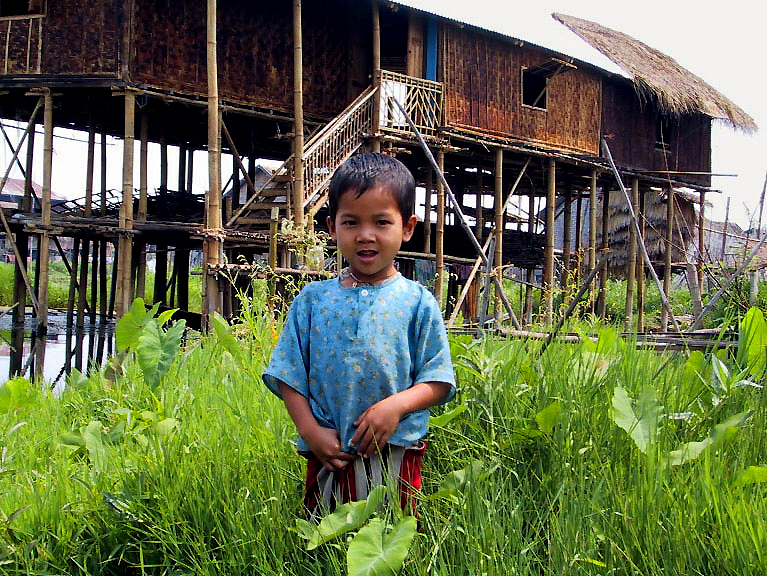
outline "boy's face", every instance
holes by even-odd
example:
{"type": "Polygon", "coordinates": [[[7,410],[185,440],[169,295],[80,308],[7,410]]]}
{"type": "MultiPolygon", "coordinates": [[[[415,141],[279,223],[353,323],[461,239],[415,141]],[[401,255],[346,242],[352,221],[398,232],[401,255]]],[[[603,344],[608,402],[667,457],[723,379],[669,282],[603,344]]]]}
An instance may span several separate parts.
{"type": "Polygon", "coordinates": [[[394,195],[384,188],[376,187],[366,190],[358,199],[355,191],[347,191],[340,195],[337,213],[334,221],[328,218],[328,227],[341,252],[349,263],[352,272],[360,281],[373,283],[391,276],[395,271],[393,260],[400,248],[402,243],[410,239],[414,231],[417,219],[414,214],[404,223],[394,195]]]}

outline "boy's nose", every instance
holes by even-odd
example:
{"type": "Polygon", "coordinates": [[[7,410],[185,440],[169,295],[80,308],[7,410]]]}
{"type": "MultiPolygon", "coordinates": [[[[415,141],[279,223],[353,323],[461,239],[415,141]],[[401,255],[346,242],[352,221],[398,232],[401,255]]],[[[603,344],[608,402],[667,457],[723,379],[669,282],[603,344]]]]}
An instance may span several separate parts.
{"type": "Polygon", "coordinates": [[[374,235],[372,229],[363,226],[360,229],[357,236],[357,242],[369,242],[374,240],[374,235]]]}

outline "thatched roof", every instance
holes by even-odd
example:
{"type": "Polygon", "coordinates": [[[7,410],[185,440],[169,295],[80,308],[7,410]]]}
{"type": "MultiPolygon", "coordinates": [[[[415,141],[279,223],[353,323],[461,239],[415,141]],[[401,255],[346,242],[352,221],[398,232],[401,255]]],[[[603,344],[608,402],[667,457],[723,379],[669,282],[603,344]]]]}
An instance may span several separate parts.
{"type": "Polygon", "coordinates": [[[724,120],[736,127],[748,131],[757,130],[757,125],[748,114],[700,78],[679,65],[674,59],[623,33],[605,27],[590,21],[554,12],[553,17],[611,60],[632,78],[639,94],[657,101],[661,109],[673,115],[700,113],[710,117],[724,120]]]}

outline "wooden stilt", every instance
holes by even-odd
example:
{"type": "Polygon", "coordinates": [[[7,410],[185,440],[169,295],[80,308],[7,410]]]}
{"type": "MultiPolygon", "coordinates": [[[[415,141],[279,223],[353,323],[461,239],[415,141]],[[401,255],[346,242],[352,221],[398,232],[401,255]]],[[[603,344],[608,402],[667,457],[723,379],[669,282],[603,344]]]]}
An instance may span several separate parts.
{"type": "Polygon", "coordinates": [[[426,254],[431,254],[431,218],[433,182],[433,171],[431,166],[427,166],[426,170],[424,220],[424,243],[423,252],[426,254]]]}
{"type": "Polygon", "coordinates": [[[483,171],[481,166],[477,166],[475,185],[475,199],[476,221],[476,234],[477,240],[481,242],[483,238],[484,228],[484,216],[482,203],[483,181],[483,171]]]}
{"type": "MultiPolygon", "coordinates": [[[[372,131],[374,135],[378,133],[381,120],[381,95],[380,91],[381,81],[381,38],[380,15],[379,11],[378,0],[371,0],[372,24],[372,36],[373,44],[372,48],[373,68],[373,85],[380,90],[377,95],[373,100],[373,122],[372,131]]],[[[372,150],[375,152],[380,152],[381,146],[380,138],[373,138],[372,143],[372,150]]]]}
{"type": "Polygon", "coordinates": [[[133,243],[132,239],[133,221],[133,181],[134,159],[135,125],[135,93],[131,91],[126,91],[125,96],[124,140],[123,145],[123,178],[121,214],[119,223],[120,243],[118,265],[117,313],[120,318],[130,307],[133,297],[133,286],[131,281],[132,271],[132,253],[133,243]]]}
{"type": "MultiPolygon", "coordinates": [[[[495,152],[494,178],[495,182],[494,197],[495,223],[495,233],[496,237],[495,246],[495,268],[494,273],[497,275],[496,292],[501,289],[498,287],[503,285],[503,265],[502,256],[503,236],[505,229],[505,219],[503,197],[503,148],[498,148],[495,152]]],[[[495,325],[496,329],[500,327],[501,320],[503,313],[502,301],[500,293],[496,293],[494,303],[494,309],[495,325]]]]}
{"type": "MultiPolygon", "coordinates": [[[[644,311],[645,289],[645,273],[646,273],[644,261],[642,257],[638,256],[636,260],[637,296],[637,331],[641,333],[644,332],[645,324],[644,311]]],[[[637,215],[640,223],[639,242],[645,242],[645,220],[644,216],[645,210],[645,199],[646,193],[639,192],[639,203],[637,215]]]]}
{"type": "Polygon", "coordinates": [[[553,319],[554,274],[554,228],[556,193],[556,164],[554,159],[549,159],[548,166],[548,179],[547,194],[546,217],[546,239],[544,273],[544,285],[546,305],[545,308],[545,319],[547,324],[551,323],[553,319]]]}
{"type": "Polygon", "coordinates": [[[579,189],[577,192],[576,207],[575,230],[574,237],[575,262],[573,266],[574,270],[574,284],[579,285],[581,274],[583,261],[582,246],[582,227],[583,223],[582,214],[582,195],[579,189]]]}
{"type": "Polygon", "coordinates": [[[80,238],[74,238],[74,247],[72,255],[72,264],[70,270],[70,282],[67,306],[67,312],[66,323],[69,330],[73,327],[74,309],[76,290],[80,245],[80,238]]]}
{"type": "Polygon", "coordinates": [[[727,243],[728,233],[729,218],[730,208],[730,198],[728,196],[726,206],[726,212],[722,234],[722,245],[721,249],[720,260],[721,266],[726,267],[726,261],[725,263],[727,243]]]}
{"type": "MultiPolygon", "coordinates": [[[[629,237],[628,250],[626,264],[626,275],[627,281],[626,288],[625,319],[624,328],[626,332],[630,332],[633,328],[634,293],[635,291],[636,269],[637,241],[637,235],[634,227],[630,225],[629,230],[629,237]]],[[[638,178],[634,178],[632,182],[632,189],[631,206],[635,214],[638,210],[639,198],[639,182],[638,178]]]]}
{"type": "Polygon", "coordinates": [[[190,147],[187,151],[186,157],[187,161],[185,179],[186,177],[186,187],[185,192],[188,194],[193,194],[193,186],[194,164],[194,148],[190,147]]]}
{"type": "MultiPolygon", "coordinates": [[[[87,155],[85,197],[84,216],[88,218],[92,217],[93,207],[94,170],[95,160],[95,126],[91,115],[89,117],[89,126],[87,155]]],[[[82,239],[82,252],[80,260],[80,271],[77,313],[77,326],[81,328],[84,324],[85,310],[87,298],[88,267],[90,247],[90,242],[87,237],[82,239]]],[[[91,305],[91,311],[95,313],[95,307],[91,305]]],[[[95,244],[94,246],[94,256],[95,254],[95,244]]]]}
{"type": "Polygon", "coordinates": [[[189,310],[189,270],[190,272],[189,262],[190,252],[188,248],[180,248],[176,247],[176,283],[178,300],[176,305],[182,310],[189,310]]]}
{"type": "MultiPolygon", "coordinates": [[[[107,259],[107,241],[104,237],[99,244],[99,260],[98,269],[100,272],[100,287],[99,310],[102,323],[107,321],[108,313],[111,318],[110,294],[108,292],[108,287],[107,276],[108,272],[107,259]]],[[[107,192],[107,150],[106,133],[102,131],[101,140],[101,162],[100,169],[101,191],[101,199],[100,208],[102,217],[106,214],[107,206],[106,196],[107,192]]]]}
{"type": "Polygon", "coordinates": [[[241,182],[240,173],[240,158],[234,149],[230,150],[232,154],[232,184],[231,207],[226,217],[227,222],[232,214],[240,208],[240,180],[241,182]]]}
{"type": "MultiPolygon", "coordinates": [[[[167,302],[167,275],[168,253],[168,243],[159,243],[156,245],[155,258],[155,277],[153,291],[153,302],[158,302],[165,306],[167,302]]],[[[160,178],[160,194],[163,195],[167,192],[168,186],[168,168],[167,145],[164,134],[161,139],[160,178]]]]}
{"type": "Polygon", "coordinates": [[[77,326],[81,328],[84,324],[84,319],[86,311],[88,278],[88,267],[90,247],[90,243],[88,239],[83,239],[82,244],[79,268],[80,273],[79,278],[77,314],[77,326]]]}
{"type": "Polygon", "coordinates": [[[109,318],[114,318],[114,314],[117,288],[117,280],[119,265],[119,261],[122,256],[118,248],[118,244],[116,242],[112,244],[113,254],[113,263],[109,297],[109,307],[108,314],[109,318]]]}
{"type": "Polygon", "coordinates": [[[100,266],[99,251],[101,246],[105,241],[93,240],[93,250],[91,270],[91,293],[90,316],[89,320],[91,325],[95,325],[96,321],[97,307],[99,303],[98,292],[98,283],[100,266]]]}
{"type": "Polygon", "coordinates": [[[42,200],[41,198],[43,231],[40,237],[40,250],[38,254],[38,261],[40,273],[40,281],[38,291],[39,312],[37,326],[39,334],[47,334],[48,322],[49,252],[49,234],[48,229],[51,223],[51,191],[53,148],[53,99],[49,90],[44,93],[44,145],[43,150],[44,160],[42,200]]]}
{"type": "Polygon", "coordinates": [[[567,301],[567,287],[571,264],[571,241],[572,231],[571,227],[572,213],[572,202],[571,185],[569,182],[566,187],[564,202],[563,225],[563,241],[562,254],[563,262],[560,280],[560,286],[565,292],[565,298],[567,301]]]}
{"type": "MultiPolygon", "coordinates": [[[[698,223],[698,258],[697,267],[698,283],[701,295],[702,296],[706,293],[706,288],[704,280],[705,276],[705,227],[705,191],[701,190],[700,193],[700,205],[698,223]]],[[[757,233],[761,235],[761,229],[757,233]]]]}
{"type": "Polygon", "coordinates": [[[29,254],[29,237],[27,233],[23,232],[16,232],[16,243],[19,255],[15,262],[14,275],[14,302],[16,305],[13,315],[13,320],[14,324],[23,324],[25,317],[25,310],[27,294],[27,288],[22,275],[20,268],[23,267],[26,273],[27,267],[27,261],[29,254]]]}
{"type": "Polygon", "coordinates": [[[602,211],[602,221],[601,225],[602,231],[602,237],[601,250],[604,257],[602,261],[602,269],[600,275],[600,280],[598,302],[598,312],[601,319],[606,321],[606,297],[609,267],[607,255],[609,248],[609,206],[610,202],[609,198],[610,194],[608,187],[603,186],[602,211]]]}
{"type": "MultiPolygon", "coordinates": [[[[595,168],[591,174],[591,181],[589,201],[589,244],[588,265],[589,273],[596,267],[596,230],[597,222],[596,213],[597,191],[597,172],[595,168]]],[[[590,290],[590,295],[592,313],[595,309],[594,306],[596,301],[594,283],[592,283],[590,290]]]]}
{"type": "MultiPolygon", "coordinates": [[[[437,211],[435,252],[436,260],[435,282],[434,295],[442,307],[442,292],[445,273],[444,262],[444,238],[445,216],[445,192],[444,185],[440,179],[437,180],[437,211]]],[[[440,149],[437,153],[437,163],[440,171],[444,170],[444,151],[440,149]]]]}
{"type": "Polygon", "coordinates": [[[294,161],[293,204],[294,222],[298,227],[304,224],[304,202],[305,198],[303,152],[304,144],[303,107],[303,76],[302,43],[302,9],[301,0],[293,0],[293,49],[294,57],[293,61],[294,67],[294,98],[293,102],[294,114],[294,139],[293,143],[294,161]]]}
{"type": "MultiPolygon", "coordinates": [[[[535,270],[532,268],[527,268],[526,275],[527,284],[525,287],[525,297],[524,320],[527,324],[532,324],[533,302],[533,292],[534,274],[535,270]]],[[[535,188],[531,182],[530,193],[528,197],[528,235],[534,234],[536,227],[535,223],[536,219],[535,202],[535,188]]]]}
{"type": "MultiPolygon", "coordinates": [[[[148,197],[148,145],[149,117],[147,111],[142,111],[140,118],[140,142],[139,175],[139,191],[140,189],[137,220],[144,223],[147,219],[148,197]]],[[[146,249],[146,243],[142,240],[137,240],[137,254],[138,256],[136,274],[136,297],[145,298],[146,267],[147,254],[146,249]]]]}
{"type": "MultiPolygon", "coordinates": [[[[670,186],[667,190],[666,231],[664,241],[665,246],[664,263],[664,275],[663,284],[664,292],[668,295],[671,285],[671,275],[672,262],[674,217],[675,213],[674,206],[674,188],[670,186]]],[[[668,327],[668,313],[664,306],[661,312],[660,324],[663,331],[667,331],[668,327]]]]}

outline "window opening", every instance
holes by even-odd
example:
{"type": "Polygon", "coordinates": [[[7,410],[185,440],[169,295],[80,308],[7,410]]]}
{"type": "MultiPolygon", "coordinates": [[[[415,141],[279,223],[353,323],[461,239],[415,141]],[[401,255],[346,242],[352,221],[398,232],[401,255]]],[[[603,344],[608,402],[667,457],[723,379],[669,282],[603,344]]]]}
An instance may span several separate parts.
{"type": "Polygon", "coordinates": [[[522,69],[522,101],[523,105],[529,106],[541,109],[547,109],[547,92],[548,78],[539,74],[533,69],[522,69]]]}
{"type": "Polygon", "coordinates": [[[33,14],[42,14],[42,0],[0,0],[0,17],[17,16],[23,16],[33,14]]]}

